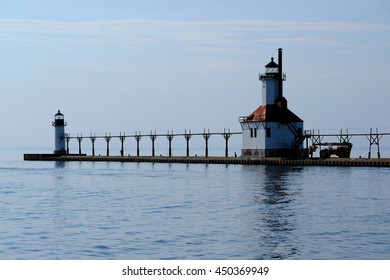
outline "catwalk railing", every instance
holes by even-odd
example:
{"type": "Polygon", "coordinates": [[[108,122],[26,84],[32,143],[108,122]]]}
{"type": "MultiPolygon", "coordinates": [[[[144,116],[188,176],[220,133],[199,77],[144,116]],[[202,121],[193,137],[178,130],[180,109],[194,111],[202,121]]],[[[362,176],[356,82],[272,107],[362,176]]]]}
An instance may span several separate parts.
{"type": "Polygon", "coordinates": [[[185,130],[184,133],[173,133],[173,131],[169,131],[165,134],[157,134],[156,131],[152,131],[148,134],[143,134],[140,132],[136,132],[133,134],[127,134],[120,132],[119,135],[113,135],[110,133],[105,133],[105,135],[98,135],[90,133],[89,137],[81,134],[76,134],[76,136],[72,136],[69,134],[65,134],[65,137],[67,154],[70,154],[69,144],[71,140],[76,140],[78,143],[78,154],[82,154],[82,142],[85,138],[91,140],[92,156],[95,156],[95,143],[97,139],[103,139],[106,143],[106,155],[110,156],[110,143],[114,138],[119,139],[121,147],[120,153],[121,157],[125,155],[124,146],[125,141],[129,138],[133,138],[136,142],[136,155],[140,157],[140,142],[142,138],[149,138],[151,141],[151,155],[155,157],[155,140],[160,137],[165,137],[168,142],[168,156],[172,157],[172,142],[175,137],[184,137],[186,144],[186,156],[190,157],[190,141],[193,136],[202,136],[205,141],[205,156],[209,157],[209,137],[218,135],[223,137],[225,141],[225,157],[228,157],[229,151],[229,140],[232,135],[241,135],[243,132],[231,132],[230,129],[224,129],[224,132],[210,132],[210,130],[205,130],[201,133],[192,133],[191,130],[185,130]]]}
{"type": "Polygon", "coordinates": [[[372,128],[371,128],[369,133],[349,133],[347,128],[344,132],[341,128],[340,133],[320,133],[320,129],[315,132],[315,130],[305,130],[304,135],[306,138],[306,146],[308,149],[308,141],[310,138],[312,145],[320,146],[319,147],[321,151],[321,146],[327,146],[323,145],[325,137],[329,138],[330,137],[336,138],[339,143],[347,142],[351,143],[352,138],[361,137],[365,137],[368,141],[369,147],[368,156],[369,160],[371,158],[372,146],[375,145],[377,146],[377,157],[381,159],[380,150],[380,141],[383,136],[390,136],[390,133],[386,132],[380,132],[376,128],[374,132],[372,128]]]}
{"type": "MultiPolygon", "coordinates": [[[[190,157],[190,141],[194,136],[203,137],[205,144],[205,156],[209,157],[209,139],[213,136],[222,136],[225,141],[225,157],[228,157],[229,153],[229,140],[232,135],[241,135],[243,132],[231,132],[230,129],[224,129],[223,132],[210,132],[210,130],[205,130],[200,133],[192,133],[191,130],[185,130],[184,133],[173,133],[173,131],[169,131],[166,133],[158,133],[152,131],[146,135],[139,132],[132,134],[119,133],[119,135],[113,135],[110,133],[105,133],[105,135],[97,135],[92,133],[88,136],[84,136],[81,134],[76,134],[76,136],[72,136],[69,134],[65,134],[65,137],[67,154],[70,154],[69,147],[70,141],[75,140],[78,142],[78,154],[82,154],[82,141],[88,138],[91,142],[92,150],[92,156],[95,156],[95,143],[97,139],[103,139],[106,143],[106,155],[110,156],[110,144],[112,139],[119,139],[121,147],[120,152],[121,157],[125,155],[124,146],[125,141],[129,138],[133,138],[136,143],[136,155],[140,157],[140,140],[146,137],[150,139],[151,143],[151,155],[155,157],[155,142],[157,138],[163,137],[167,139],[168,143],[168,156],[172,157],[172,142],[175,137],[184,137],[186,144],[186,156],[190,157]]],[[[369,133],[349,133],[348,129],[344,131],[340,129],[340,133],[321,133],[320,130],[305,130],[302,136],[301,143],[306,140],[306,148],[309,152],[309,139],[311,142],[311,146],[316,145],[321,149],[328,140],[324,142],[324,138],[336,138],[339,143],[347,142],[351,142],[352,138],[363,137],[367,139],[369,145],[368,158],[371,158],[372,150],[372,146],[377,145],[377,157],[380,158],[380,141],[383,136],[390,136],[390,133],[371,129],[369,133]]]]}

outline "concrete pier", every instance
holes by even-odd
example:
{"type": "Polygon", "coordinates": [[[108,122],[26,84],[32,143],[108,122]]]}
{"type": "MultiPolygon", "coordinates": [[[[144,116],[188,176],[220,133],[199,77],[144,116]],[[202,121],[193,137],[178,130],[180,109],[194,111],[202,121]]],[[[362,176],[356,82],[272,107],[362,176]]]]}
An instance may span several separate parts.
{"type": "Polygon", "coordinates": [[[142,162],[165,163],[207,164],[235,164],[258,165],[275,165],[298,166],[343,166],[360,167],[364,166],[375,167],[390,167],[390,158],[378,158],[373,159],[363,158],[332,158],[322,159],[318,158],[308,159],[296,159],[274,158],[264,158],[260,159],[241,157],[214,157],[192,156],[188,157],[182,156],[173,156],[169,157],[161,156],[100,156],[78,155],[66,155],[44,154],[24,154],[24,160],[31,161],[92,161],[115,162],[142,162]]]}

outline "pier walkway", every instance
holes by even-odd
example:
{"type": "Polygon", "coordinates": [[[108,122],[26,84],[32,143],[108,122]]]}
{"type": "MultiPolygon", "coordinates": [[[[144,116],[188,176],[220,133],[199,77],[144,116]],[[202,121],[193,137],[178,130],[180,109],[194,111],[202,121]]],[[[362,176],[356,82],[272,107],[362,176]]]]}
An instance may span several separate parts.
{"type": "Polygon", "coordinates": [[[111,162],[141,162],[164,163],[206,164],[232,164],[255,165],[287,165],[296,166],[359,166],[382,167],[390,167],[390,158],[333,158],[321,159],[317,158],[309,159],[295,159],[273,158],[264,158],[260,159],[241,157],[214,157],[192,156],[188,157],[180,156],[173,156],[169,157],[161,156],[100,156],[78,155],[65,155],[43,154],[24,154],[24,160],[33,161],[96,161],[111,162]]]}

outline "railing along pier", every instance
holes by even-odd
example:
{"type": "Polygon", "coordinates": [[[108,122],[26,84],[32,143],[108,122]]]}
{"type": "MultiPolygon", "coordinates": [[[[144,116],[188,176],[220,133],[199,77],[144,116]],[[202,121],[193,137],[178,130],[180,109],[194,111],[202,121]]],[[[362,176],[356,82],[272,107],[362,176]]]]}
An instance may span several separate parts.
{"type": "MultiPolygon", "coordinates": [[[[70,154],[69,147],[70,142],[74,139],[78,142],[78,154],[82,153],[81,148],[81,144],[84,138],[89,138],[92,144],[92,156],[95,156],[95,142],[99,139],[105,140],[106,144],[106,155],[110,156],[110,141],[115,138],[119,139],[121,147],[120,153],[121,157],[125,155],[124,148],[124,144],[127,138],[134,138],[136,142],[136,154],[138,158],[140,155],[140,142],[143,137],[148,137],[151,141],[151,155],[155,157],[155,142],[158,137],[162,137],[168,139],[168,157],[172,157],[172,142],[175,137],[184,137],[186,144],[186,149],[185,153],[186,157],[190,157],[190,140],[194,137],[202,136],[205,141],[205,149],[204,151],[205,157],[209,157],[209,141],[212,136],[222,136],[225,141],[225,152],[224,156],[228,158],[229,152],[229,140],[232,135],[241,135],[243,132],[231,132],[230,129],[225,129],[221,132],[211,132],[205,129],[200,133],[194,133],[189,130],[185,129],[184,133],[176,133],[168,130],[166,134],[159,134],[155,131],[152,131],[148,134],[143,134],[139,131],[137,131],[133,134],[127,134],[120,132],[119,135],[111,135],[111,133],[106,133],[100,136],[91,133],[90,136],[85,136],[77,133],[74,137],[67,133],[65,136],[67,154],[70,154]]],[[[334,142],[344,143],[342,142],[351,142],[352,138],[362,137],[367,139],[369,145],[368,158],[371,158],[373,144],[377,146],[377,157],[381,159],[380,150],[380,141],[383,136],[390,136],[390,133],[380,132],[377,130],[370,129],[369,133],[350,133],[347,128],[346,132],[340,129],[340,133],[321,133],[320,130],[305,130],[304,135],[306,139],[306,148],[309,152],[309,140],[312,146],[318,146],[320,151],[330,140],[325,141],[324,139],[334,138],[338,139],[334,142]]]]}
{"type": "Polygon", "coordinates": [[[371,158],[372,145],[377,145],[377,157],[381,159],[380,150],[380,141],[383,136],[390,136],[390,133],[384,132],[379,132],[377,128],[375,133],[372,128],[371,128],[369,133],[349,133],[348,128],[344,133],[342,129],[339,134],[337,133],[332,133],[328,134],[324,133],[320,133],[320,130],[317,130],[317,132],[308,130],[309,131],[305,131],[307,138],[311,140],[312,145],[319,146],[320,150],[324,143],[324,138],[336,137],[339,143],[347,142],[351,142],[351,138],[361,137],[365,137],[369,142],[368,160],[371,158]]]}

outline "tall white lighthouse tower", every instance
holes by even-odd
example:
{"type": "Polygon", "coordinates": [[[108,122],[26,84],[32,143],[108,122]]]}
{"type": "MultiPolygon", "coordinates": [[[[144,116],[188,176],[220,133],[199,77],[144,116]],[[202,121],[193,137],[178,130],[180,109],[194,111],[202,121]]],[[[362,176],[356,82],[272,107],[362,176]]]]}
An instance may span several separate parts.
{"type": "Polygon", "coordinates": [[[58,109],[58,111],[54,116],[54,120],[52,124],[55,128],[55,147],[54,154],[66,154],[65,143],[65,126],[67,125],[65,120],[64,119],[64,115],[58,109]]]}
{"type": "Polygon", "coordinates": [[[265,66],[265,72],[259,75],[259,79],[262,83],[262,105],[248,116],[240,117],[240,122],[243,132],[242,156],[255,157],[294,157],[303,152],[303,140],[305,139],[302,134],[303,130],[303,121],[296,115],[287,108],[287,101],[283,94],[283,83],[286,79],[286,74],[282,72],[282,49],[278,49],[278,65],[272,57],[270,62],[265,66]]]}

